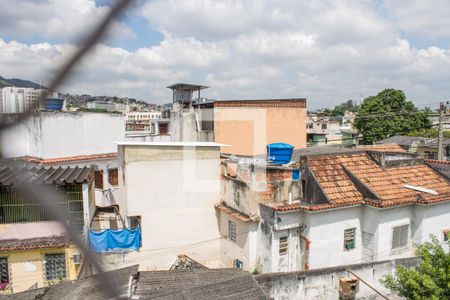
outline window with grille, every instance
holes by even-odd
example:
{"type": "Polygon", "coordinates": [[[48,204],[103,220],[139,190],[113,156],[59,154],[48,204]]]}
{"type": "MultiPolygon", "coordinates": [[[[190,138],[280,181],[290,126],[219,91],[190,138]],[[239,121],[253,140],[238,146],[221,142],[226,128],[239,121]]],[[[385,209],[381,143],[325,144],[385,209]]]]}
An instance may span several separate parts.
{"type": "Polygon", "coordinates": [[[346,229],[344,232],[344,249],[347,250],[354,249],[355,247],[355,238],[356,228],[352,228],[350,229],[346,229]]]}
{"type": "Polygon", "coordinates": [[[282,255],[286,254],[288,250],[288,237],[280,237],[279,240],[279,254],[282,255]]]}
{"type": "Polygon", "coordinates": [[[406,225],[398,226],[393,228],[392,239],[392,249],[401,248],[407,246],[408,240],[408,234],[409,226],[407,223],[406,225]]]}
{"type": "Polygon", "coordinates": [[[46,254],[45,257],[45,274],[46,280],[61,280],[65,278],[66,278],[66,265],[65,254],[63,253],[59,253],[57,254],[46,254]]]}
{"type": "Polygon", "coordinates": [[[95,188],[99,189],[103,189],[103,172],[101,171],[95,171],[95,181],[94,179],[95,183],[93,184],[95,184],[95,188]]]}
{"type": "Polygon", "coordinates": [[[118,170],[117,168],[115,169],[110,169],[108,173],[109,173],[109,181],[110,185],[114,186],[118,186],[118,170]]]}
{"type": "Polygon", "coordinates": [[[228,236],[230,240],[235,241],[236,241],[236,223],[233,222],[229,220],[228,223],[228,236]]]}
{"type": "Polygon", "coordinates": [[[5,285],[9,283],[9,273],[8,262],[7,257],[0,257],[0,286],[3,285],[5,285]]]}

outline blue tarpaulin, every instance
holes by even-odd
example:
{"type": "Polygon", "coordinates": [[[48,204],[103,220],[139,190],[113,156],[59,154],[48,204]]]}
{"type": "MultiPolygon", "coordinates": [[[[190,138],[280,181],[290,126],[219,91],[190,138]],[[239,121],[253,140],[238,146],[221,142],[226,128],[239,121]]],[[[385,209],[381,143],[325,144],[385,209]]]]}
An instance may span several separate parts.
{"type": "Polygon", "coordinates": [[[141,242],[141,231],[139,227],[134,229],[122,229],[116,230],[108,229],[100,231],[89,231],[89,240],[91,249],[98,253],[109,251],[132,250],[138,250],[140,246],[141,242]]]}

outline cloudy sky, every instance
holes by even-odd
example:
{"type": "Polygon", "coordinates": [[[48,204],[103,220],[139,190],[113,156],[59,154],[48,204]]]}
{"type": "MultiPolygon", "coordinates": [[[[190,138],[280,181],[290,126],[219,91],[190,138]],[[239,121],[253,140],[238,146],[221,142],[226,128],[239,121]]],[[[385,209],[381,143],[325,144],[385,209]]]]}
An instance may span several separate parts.
{"type": "MultiPolygon", "coordinates": [[[[436,102],[450,99],[450,0],[423,1],[409,0],[337,1],[263,0],[138,0],[112,26],[106,38],[91,53],[76,70],[73,77],[61,88],[62,92],[83,94],[128,96],[155,103],[169,102],[171,98],[166,86],[176,82],[196,83],[211,86],[203,94],[208,97],[223,99],[248,99],[294,97],[306,97],[310,109],[336,105],[348,99],[359,100],[387,87],[402,89],[416,105],[436,107],[436,102]]],[[[0,75],[4,77],[28,79],[45,84],[65,58],[72,53],[83,36],[107,11],[112,0],[1,0],[0,5],[0,75]]]]}

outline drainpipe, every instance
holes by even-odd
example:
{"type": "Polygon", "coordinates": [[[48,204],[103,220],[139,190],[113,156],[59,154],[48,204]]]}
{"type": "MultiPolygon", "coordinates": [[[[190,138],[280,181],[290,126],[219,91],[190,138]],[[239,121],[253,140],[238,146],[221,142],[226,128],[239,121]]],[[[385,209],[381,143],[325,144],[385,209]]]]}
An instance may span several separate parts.
{"type": "Polygon", "coordinates": [[[109,174],[108,165],[105,165],[103,168],[103,191],[106,191],[110,189],[109,182],[109,174]]]}
{"type": "Polygon", "coordinates": [[[292,249],[292,242],[291,233],[291,229],[288,229],[288,271],[292,271],[291,261],[292,249]]]}
{"type": "Polygon", "coordinates": [[[89,183],[87,182],[83,182],[82,185],[83,214],[84,226],[84,232],[86,240],[87,242],[88,232],[88,231],[90,227],[90,216],[89,197],[89,183]]]}
{"type": "Polygon", "coordinates": [[[292,204],[292,194],[293,193],[289,192],[288,199],[288,204],[292,204]]]}

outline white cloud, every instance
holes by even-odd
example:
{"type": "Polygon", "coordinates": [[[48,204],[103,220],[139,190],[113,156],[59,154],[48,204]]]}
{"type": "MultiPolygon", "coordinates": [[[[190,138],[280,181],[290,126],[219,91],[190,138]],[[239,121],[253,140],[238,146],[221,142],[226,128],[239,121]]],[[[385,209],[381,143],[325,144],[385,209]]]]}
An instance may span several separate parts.
{"type": "MultiPolygon", "coordinates": [[[[13,34],[18,38],[30,38],[38,36],[48,39],[53,39],[71,42],[77,42],[86,35],[87,32],[100,22],[110,9],[108,6],[97,7],[94,0],[72,0],[68,1],[64,0],[23,0],[19,1],[7,0],[0,1],[0,36],[9,35],[13,34]]],[[[114,21],[110,29],[110,35],[114,32],[114,36],[132,38],[136,36],[127,26],[120,22],[114,21]]]]}
{"type": "Polygon", "coordinates": [[[446,0],[435,0],[431,1],[413,0],[384,0],[383,4],[387,14],[394,23],[402,30],[408,34],[422,38],[430,39],[446,38],[450,38],[450,32],[448,29],[450,26],[450,20],[449,16],[450,8],[450,1],[446,0]]]}
{"type": "MultiPolygon", "coordinates": [[[[129,96],[160,103],[170,102],[170,92],[164,88],[171,83],[182,81],[210,85],[211,89],[205,91],[204,95],[222,99],[239,98],[307,97],[309,108],[330,106],[349,99],[359,100],[360,95],[368,96],[388,87],[404,89],[407,95],[418,104],[438,101],[448,96],[450,89],[447,84],[450,77],[450,50],[433,46],[418,48],[401,34],[402,26],[406,28],[408,24],[392,20],[385,11],[390,3],[377,4],[365,1],[258,1],[254,0],[198,1],[165,1],[156,0],[146,2],[138,9],[138,13],[148,19],[154,28],[158,28],[165,36],[161,44],[132,51],[99,44],[77,69],[76,74],[62,89],[69,92],[129,96]]],[[[54,45],[46,43],[28,45],[0,40],[0,75],[8,77],[18,77],[35,80],[44,80],[54,73],[56,67],[75,47],[68,44],[54,45]]],[[[86,0],[79,0],[85,9],[76,14],[88,13],[95,8],[86,0]]]]}

